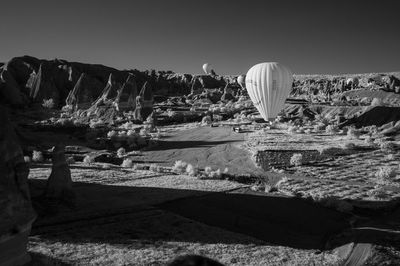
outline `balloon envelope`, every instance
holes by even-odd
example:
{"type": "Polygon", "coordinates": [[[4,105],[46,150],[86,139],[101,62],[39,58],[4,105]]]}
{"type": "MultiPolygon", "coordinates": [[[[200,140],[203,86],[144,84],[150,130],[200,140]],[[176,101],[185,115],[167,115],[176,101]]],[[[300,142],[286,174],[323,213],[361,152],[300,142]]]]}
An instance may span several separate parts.
{"type": "Polygon", "coordinates": [[[273,62],[271,63],[261,63],[254,66],[247,72],[245,81],[247,90],[250,97],[255,106],[263,118],[267,121],[276,118],[277,115],[283,107],[286,99],[289,95],[292,89],[293,75],[289,69],[279,63],[273,62]]]}
{"type": "Polygon", "coordinates": [[[245,88],[245,81],[246,75],[239,75],[237,78],[237,83],[243,88],[245,88]]]}
{"type": "Polygon", "coordinates": [[[203,66],[203,70],[206,74],[210,74],[212,69],[212,67],[209,63],[205,63],[203,66]]]}

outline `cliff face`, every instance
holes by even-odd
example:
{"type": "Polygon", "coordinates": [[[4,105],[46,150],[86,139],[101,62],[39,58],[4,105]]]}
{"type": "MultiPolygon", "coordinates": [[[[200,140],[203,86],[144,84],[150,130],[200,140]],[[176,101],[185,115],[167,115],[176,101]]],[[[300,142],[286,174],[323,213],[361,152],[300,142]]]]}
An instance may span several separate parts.
{"type": "Polygon", "coordinates": [[[117,84],[123,84],[130,73],[134,75],[138,87],[141,88],[145,82],[148,82],[154,90],[154,94],[158,95],[173,96],[177,96],[189,94],[193,87],[202,88],[219,88],[224,87],[227,83],[231,83],[236,86],[234,77],[215,76],[204,75],[194,76],[190,74],[184,74],[162,71],[119,70],[102,65],[94,64],[87,64],[56,59],[54,60],[43,60],[29,56],[15,57],[5,64],[0,65],[1,78],[0,83],[0,102],[16,105],[24,105],[32,101],[41,103],[45,99],[53,99],[56,106],[60,107],[64,105],[69,92],[72,90],[82,73],[86,73],[88,86],[85,88],[93,93],[100,95],[107,82],[108,78],[111,72],[117,84]]]}

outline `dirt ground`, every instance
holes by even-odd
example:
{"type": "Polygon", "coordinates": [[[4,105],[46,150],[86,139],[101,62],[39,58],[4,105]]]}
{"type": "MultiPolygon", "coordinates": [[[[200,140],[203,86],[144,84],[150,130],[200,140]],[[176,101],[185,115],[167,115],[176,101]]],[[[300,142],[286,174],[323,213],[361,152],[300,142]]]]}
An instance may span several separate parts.
{"type": "MultiPolygon", "coordinates": [[[[366,247],[356,245],[346,248],[346,252],[341,252],[340,247],[352,240],[353,233],[341,239],[335,236],[354,230],[351,226],[352,216],[299,198],[250,190],[248,185],[226,180],[204,180],[184,175],[164,174],[101,163],[90,164],[73,163],[71,169],[76,197],[76,205],[44,201],[41,196],[47,178],[50,174],[51,164],[32,164],[29,177],[34,205],[40,216],[34,224],[29,244],[29,250],[33,258],[33,265],[163,265],[178,255],[190,253],[208,256],[228,265],[341,265],[346,261],[365,261],[366,255],[372,253],[373,244],[366,247]]],[[[248,151],[241,149],[247,134],[235,133],[228,128],[193,127],[188,128],[164,128],[166,136],[158,146],[135,157],[135,162],[155,163],[171,167],[176,160],[182,160],[200,167],[210,166],[215,169],[228,167],[230,173],[260,174],[248,151]]],[[[318,186],[324,187],[325,183],[318,186]]]]}

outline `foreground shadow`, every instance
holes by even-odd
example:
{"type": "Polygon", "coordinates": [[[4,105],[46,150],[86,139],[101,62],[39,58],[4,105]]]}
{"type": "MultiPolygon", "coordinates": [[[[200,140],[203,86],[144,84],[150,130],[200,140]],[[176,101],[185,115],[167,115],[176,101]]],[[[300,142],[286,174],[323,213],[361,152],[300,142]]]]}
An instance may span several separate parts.
{"type": "Polygon", "coordinates": [[[271,245],[286,246],[304,249],[323,249],[326,241],[331,236],[348,228],[347,217],[341,213],[312,204],[299,199],[271,196],[244,191],[236,193],[210,193],[202,191],[147,187],[137,187],[91,184],[87,183],[74,183],[74,189],[76,193],[76,205],[72,207],[49,201],[40,197],[45,185],[44,180],[30,180],[33,202],[39,216],[33,227],[32,234],[39,234],[48,239],[77,243],[102,241],[117,244],[126,244],[138,239],[210,243],[242,244],[249,243],[249,238],[243,237],[224,238],[209,232],[202,224],[214,226],[225,230],[250,236],[255,238],[254,244],[264,241],[271,245]],[[180,216],[189,218],[190,220],[185,219],[180,216]],[[201,223],[194,223],[193,220],[201,223]]]}

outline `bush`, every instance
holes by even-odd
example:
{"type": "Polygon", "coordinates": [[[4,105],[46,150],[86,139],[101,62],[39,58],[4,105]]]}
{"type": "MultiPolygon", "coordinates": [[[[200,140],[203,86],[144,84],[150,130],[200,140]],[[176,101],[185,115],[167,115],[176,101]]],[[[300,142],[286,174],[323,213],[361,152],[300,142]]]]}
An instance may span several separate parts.
{"type": "Polygon", "coordinates": [[[297,129],[297,127],[295,126],[289,126],[287,130],[288,133],[291,134],[296,133],[297,129]]]}
{"type": "Polygon", "coordinates": [[[53,109],[55,105],[54,102],[54,100],[52,99],[43,99],[42,107],[43,106],[45,108],[49,109],[53,109]]]}
{"type": "Polygon", "coordinates": [[[116,131],[112,130],[113,131],[109,131],[107,134],[107,137],[110,138],[116,137],[118,135],[116,131]]]}
{"type": "Polygon", "coordinates": [[[186,169],[188,164],[185,162],[181,160],[177,160],[179,161],[175,161],[175,163],[173,167],[172,166],[172,171],[179,174],[182,174],[186,172],[186,169]]]}
{"type": "Polygon", "coordinates": [[[326,133],[330,134],[334,134],[338,132],[339,130],[337,126],[335,125],[328,125],[325,130],[326,132],[326,133]]]}
{"type": "Polygon", "coordinates": [[[43,155],[41,151],[33,151],[32,157],[32,161],[35,162],[43,162],[44,160],[44,159],[43,155]]]}
{"type": "Polygon", "coordinates": [[[382,152],[384,152],[389,153],[394,151],[396,147],[395,143],[388,141],[384,141],[380,143],[380,148],[382,152]]]}
{"type": "Polygon", "coordinates": [[[367,144],[373,144],[373,142],[374,142],[372,137],[368,136],[364,139],[364,143],[367,144]]]}
{"type": "Polygon", "coordinates": [[[31,164],[31,158],[28,156],[24,156],[24,162],[29,164],[30,162],[31,164]]]}
{"type": "Polygon", "coordinates": [[[149,168],[150,171],[155,172],[161,172],[160,169],[160,167],[156,164],[151,164],[149,168]]]}
{"type": "Polygon", "coordinates": [[[186,168],[186,173],[190,176],[197,176],[199,172],[199,171],[198,167],[194,167],[192,164],[188,164],[186,168]]]}
{"type": "Polygon", "coordinates": [[[354,143],[350,142],[345,142],[347,143],[342,144],[342,149],[347,150],[353,150],[357,147],[354,143]]]}
{"type": "Polygon", "coordinates": [[[295,166],[299,166],[303,164],[303,155],[299,153],[295,153],[297,154],[293,154],[290,160],[290,164],[295,166]]]}
{"type": "Polygon", "coordinates": [[[89,164],[91,164],[95,162],[94,157],[87,155],[86,155],[83,160],[83,163],[91,165],[89,164]]]}
{"type": "Polygon", "coordinates": [[[202,118],[201,124],[203,125],[207,125],[212,123],[211,117],[210,116],[206,116],[202,118]]]}
{"type": "Polygon", "coordinates": [[[211,171],[209,175],[208,176],[209,178],[214,179],[221,179],[222,175],[220,169],[219,169],[215,171],[211,171]]]}
{"type": "Polygon", "coordinates": [[[204,171],[207,177],[208,176],[211,174],[212,170],[212,168],[208,166],[207,165],[204,169],[204,171]]]}
{"type": "Polygon", "coordinates": [[[133,163],[131,159],[129,158],[125,158],[127,159],[124,159],[121,165],[123,167],[127,168],[131,168],[133,165],[133,163]]]}
{"type": "Polygon", "coordinates": [[[74,157],[67,157],[66,160],[67,164],[70,165],[75,163],[74,157]]]}
{"type": "Polygon", "coordinates": [[[390,196],[388,194],[382,187],[378,186],[376,187],[370,191],[368,193],[369,196],[372,197],[376,199],[384,199],[390,196]]]}
{"type": "Polygon", "coordinates": [[[354,128],[355,127],[350,127],[347,132],[347,137],[351,139],[358,139],[360,135],[360,131],[354,128]]]}
{"type": "Polygon", "coordinates": [[[117,152],[117,156],[121,158],[122,157],[126,155],[126,153],[125,149],[122,147],[118,149],[117,152]]]}
{"type": "Polygon", "coordinates": [[[371,106],[384,106],[384,104],[381,98],[374,98],[371,103],[371,106]]]}
{"type": "Polygon", "coordinates": [[[387,166],[383,166],[382,168],[381,166],[375,174],[376,179],[377,177],[377,184],[384,185],[386,184],[396,176],[396,172],[394,167],[387,166]]]}

